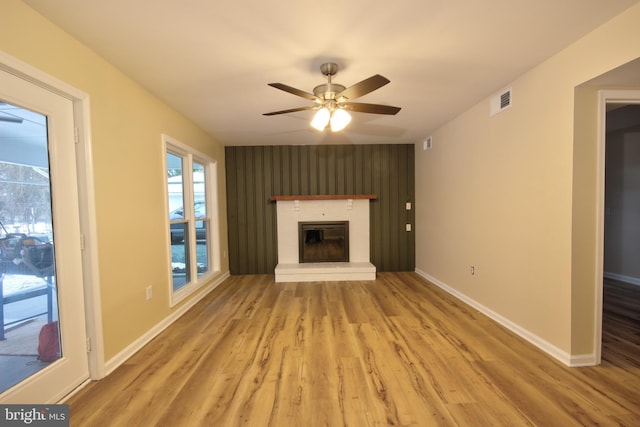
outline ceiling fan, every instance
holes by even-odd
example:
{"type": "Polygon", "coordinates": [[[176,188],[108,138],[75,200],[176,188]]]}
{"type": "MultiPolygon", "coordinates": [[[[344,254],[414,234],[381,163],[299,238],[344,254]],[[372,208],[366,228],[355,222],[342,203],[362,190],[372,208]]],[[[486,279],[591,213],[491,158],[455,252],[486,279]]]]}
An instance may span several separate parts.
{"type": "Polygon", "coordinates": [[[273,87],[315,102],[313,105],[266,113],[262,115],[269,116],[308,110],[317,110],[310,125],[321,132],[329,125],[334,132],[344,129],[352,119],[347,110],[356,112],[391,115],[397,114],[401,108],[387,105],[352,102],[353,99],[363,96],[389,83],[389,79],[377,74],[347,88],[343,85],[332,82],[332,76],[337,75],[338,67],[337,63],[325,63],[320,66],[321,73],[327,77],[328,82],[317,86],[313,89],[313,94],[281,83],[268,83],[273,87]]]}

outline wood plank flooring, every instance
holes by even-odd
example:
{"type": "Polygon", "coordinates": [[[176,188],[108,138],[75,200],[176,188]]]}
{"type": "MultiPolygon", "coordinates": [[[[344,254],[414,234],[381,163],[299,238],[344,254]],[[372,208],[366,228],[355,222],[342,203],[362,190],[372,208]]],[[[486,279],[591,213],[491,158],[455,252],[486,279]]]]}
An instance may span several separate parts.
{"type": "Polygon", "coordinates": [[[610,364],[636,371],[640,369],[640,286],[605,278],[603,285],[603,333],[602,352],[603,364],[610,364]]]}
{"type": "Polygon", "coordinates": [[[611,353],[613,334],[603,352],[611,356],[601,367],[567,368],[491,320],[412,273],[379,273],[376,281],[348,282],[275,283],[272,275],[230,277],[189,312],[108,377],[91,384],[70,399],[72,426],[356,426],[640,426],[640,370],[633,360],[611,353]]]}

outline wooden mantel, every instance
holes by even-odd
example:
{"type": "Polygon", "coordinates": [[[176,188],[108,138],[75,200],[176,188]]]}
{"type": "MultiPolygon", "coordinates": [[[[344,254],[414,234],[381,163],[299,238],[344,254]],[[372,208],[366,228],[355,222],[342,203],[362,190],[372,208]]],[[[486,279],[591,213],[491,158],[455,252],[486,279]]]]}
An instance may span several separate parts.
{"type": "Polygon", "coordinates": [[[339,195],[293,195],[271,196],[269,200],[274,201],[317,200],[337,200],[360,199],[366,199],[373,200],[377,199],[377,194],[343,194],[339,195]]]}

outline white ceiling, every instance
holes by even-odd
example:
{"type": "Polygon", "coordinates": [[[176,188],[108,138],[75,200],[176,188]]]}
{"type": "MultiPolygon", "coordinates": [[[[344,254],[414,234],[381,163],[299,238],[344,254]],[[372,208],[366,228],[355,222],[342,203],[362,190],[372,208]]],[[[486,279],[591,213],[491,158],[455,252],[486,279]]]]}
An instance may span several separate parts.
{"type": "Polygon", "coordinates": [[[422,141],[430,132],[484,98],[507,86],[512,80],[635,3],[639,0],[401,0],[396,2],[373,0],[260,0],[212,1],[200,0],[24,0],[29,5],[77,38],[173,107],[186,115],[224,145],[257,145],[339,143],[414,143],[422,141]],[[308,105],[312,102],[266,85],[276,81],[308,92],[326,80],[319,70],[321,62],[335,61],[341,68],[333,82],[349,86],[378,73],[388,78],[391,83],[361,98],[360,102],[385,104],[403,107],[396,116],[355,113],[352,123],[340,134],[320,133],[309,128],[312,111],[267,117],[261,113],[308,105]]]}

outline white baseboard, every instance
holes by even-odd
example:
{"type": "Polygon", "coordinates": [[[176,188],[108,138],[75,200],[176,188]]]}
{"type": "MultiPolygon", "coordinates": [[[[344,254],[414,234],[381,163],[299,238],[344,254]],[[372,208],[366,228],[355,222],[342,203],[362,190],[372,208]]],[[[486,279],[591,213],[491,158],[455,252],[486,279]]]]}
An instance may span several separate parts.
{"type": "Polygon", "coordinates": [[[191,308],[201,300],[220,284],[230,276],[228,271],[202,288],[196,296],[190,299],[183,305],[174,311],[167,317],[157,324],[146,333],[132,343],[105,363],[105,368],[107,376],[120,366],[154,338],[182,316],[191,308]]]}
{"type": "Polygon", "coordinates": [[[574,355],[570,357],[570,361],[569,366],[572,367],[581,367],[594,366],[599,364],[599,362],[596,358],[595,353],[590,354],[574,355]]]}
{"type": "Polygon", "coordinates": [[[623,282],[640,286],[640,278],[637,278],[620,274],[608,272],[604,272],[603,276],[606,278],[623,282]]]}
{"type": "Polygon", "coordinates": [[[521,326],[506,318],[442,282],[436,278],[423,271],[416,269],[415,272],[427,280],[463,302],[469,305],[516,334],[564,364],[571,367],[578,366],[591,366],[596,365],[595,354],[573,356],[561,349],[529,331],[521,326]]]}

